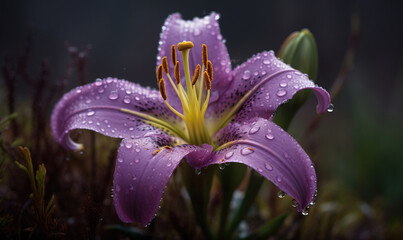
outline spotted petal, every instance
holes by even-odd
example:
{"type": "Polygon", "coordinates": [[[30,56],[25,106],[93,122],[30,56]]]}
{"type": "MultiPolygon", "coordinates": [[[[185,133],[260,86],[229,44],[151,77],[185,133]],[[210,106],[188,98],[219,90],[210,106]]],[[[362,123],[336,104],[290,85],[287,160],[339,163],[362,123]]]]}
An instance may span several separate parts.
{"type": "Polygon", "coordinates": [[[238,110],[237,114],[237,118],[243,118],[260,117],[269,118],[275,111],[279,105],[291,99],[296,92],[305,89],[313,89],[318,101],[317,110],[318,113],[325,112],[330,103],[330,97],[326,90],[315,85],[307,76],[278,60],[272,51],[257,54],[235,69],[233,73],[233,83],[226,93],[215,103],[211,104],[210,110],[215,112],[210,116],[224,115],[233,106],[240,103],[240,99],[247,97],[247,99],[238,110]]]}
{"type": "Polygon", "coordinates": [[[150,125],[142,118],[121,110],[126,109],[143,115],[162,119],[162,121],[174,123],[179,119],[167,108],[158,91],[144,88],[139,85],[122,80],[109,78],[107,79],[99,80],[94,83],[88,84],[77,88],[64,95],[62,99],[58,102],[52,114],[51,122],[53,134],[58,141],[68,148],[77,150],[82,146],[72,141],[68,133],[74,129],[88,129],[111,137],[122,138],[137,138],[161,133],[161,130],[150,125]]]}
{"type": "MultiPolygon", "coordinates": [[[[219,15],[214,12],[203,18],[195,18],[192,20],[183,20],[178,13],[170,15],[165,22],[160,38],[159,53],[157,57],[157,68],[161,61],[162,57],[167,56],[169,60],[171,54],[171,44],[176,46],[179,42],[186,41],[191,41],[194,43],[194,47],[190,52],[189,60],[190,69],[193,70],[198,64],[202,65],[202,44],[206,44],[208,51],[208,59],[212,62],[214,71],[214,79],[218,79],[212,82],[212,89],[213,91],[211,101],[214,101],[221,92],[215,92],[215,90],[225,90],[227,85],[230,83],[229,80],[231,68],[231,64],[226,46],[223,42],[218,23],[219,15]]],[[[170,84],[166,84],[166,87],[168,98],[172,105],[181,107],[179,100],[170,84]]],[[[169,61],[170,72],[173,72],[173,64],[169,61]]],[[[178,51],[178,60],[182,62],[181,54],[178,51]]],[[[183,72],[183,68],[181,68],[182,72],[182,82],[184,83],[183,72]]]]}
{"type": "Polygon", "coordinates": [[[114,201],[117,213],[120,219],[125,222],[139,222],[145,225],[153,219],[157,210],[164,190],[168,181],[174,170],[183,158],[188,155],[193,157],[197,156],[198,159],[202,159],[210,155],[212,150],[206,152],[206,148],[189,145],[184,145],[166,148],[162,147],[171,145],[171,141],[168,135],[161,134],[160,136],[151,138],[133,139],[123,139],[118,153],[116,166],[114,176],[114,201]]]}
{"type": "Polygon", "coordinates": [[[312,200],[316,189],[316,175],[311,160],[298,143],[286,132],[269,120],[261,118],[255,118],[244,122],[234,122],[230,124],[215,135],[215,140],[217,145],[221,145],[227,143],[225,149],[217,151],[209,164],[220,164],[230,162],[242,163],[252,168],[272,182],[282,190],[294,198],[298,203],[298,211],[302,211],[312,200]]]}

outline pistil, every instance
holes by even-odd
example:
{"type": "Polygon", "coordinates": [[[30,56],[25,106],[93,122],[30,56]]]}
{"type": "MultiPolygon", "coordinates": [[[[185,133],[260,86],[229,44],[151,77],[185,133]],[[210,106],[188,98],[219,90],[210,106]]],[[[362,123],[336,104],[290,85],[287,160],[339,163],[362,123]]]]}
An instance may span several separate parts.
{"type": "Polygon", "coordinates": [[[174,66],[174,71],[175,83],[172,79],[169,73],[168,61],[166,57],[162,58],[162,63],[157,70],[157,78],[161,95],[169,109],[182,119],[186,126],[186,134],[180,134],[188,136],[188,143],[196,145],[200,145],[204,143],[211,144],[211,136],[208,130],[207,130],[204,117],[207,108],[210,95],[211,82],[213,74],[213,68],[211,62],[208,61],[207,46],[203,44],[202,49],[202,66],[198,65],[194,71],[193,77],[191,78],[189,66],[189,55],[190,49],[194,46],[192,42],[181,42],[176,46],[182,55],[183,62],[182,62],[185,75],[186,91],[182,85],[180,79],[179,63],[176,56],[176,50],[173,44],[171,48],[171,61],[174,66]],[[169,104],[165,90],[165,83],[161,72],[164,71],[181,102],[183,110],[183,114],[169,104]]]}

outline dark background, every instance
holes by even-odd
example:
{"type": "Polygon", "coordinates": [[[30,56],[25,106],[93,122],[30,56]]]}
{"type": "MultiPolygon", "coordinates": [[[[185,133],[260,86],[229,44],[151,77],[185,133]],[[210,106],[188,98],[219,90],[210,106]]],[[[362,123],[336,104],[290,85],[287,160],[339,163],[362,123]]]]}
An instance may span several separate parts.
{"type": "MultiPolygon", "coordinates": [[[[319,176],[323,185],[334,180],[366,202],[381,201],[386,210],[386,218],[393,219],[402,215],[401,204],[403,200],[403,155],[401,151],[403,143],[402,109],[403,75],[403,26],[402,1],[297,1],[178,1],[66,1],[21,1],[1,1],[0,6],[0,61],[2,66],[6,57],[17,57],[22,53],[28,38],[32,38],[32,53],[29,58],[31,63],[28,70],[35,76],[39,71],[41,60],[45,58],[50,62],[51,78],[56,80],[62,76],[69,59],[65,42],[82,50],[91,45],[87,61],[87,81],[93,81],[98,77],[113,76],[155,87],[155,62],[160,31],[165,18],[173,12],[180,12],[185,20],[204,16],[213,11],[221,14],[220,24],[234,67],[258,52],[271,49],[277,51],[284,40],[291,32],[307,28],[315,35],[319,53],[319,65],[318,84],[329,90],[339,73],[349,42],[352,15],[359,16],[360,30],[358,45],[355,50],[356,56],[339,97],[333,100],[335,113],[326,115],[317,134],[322,144],[316,158],[320,160],[319,176]]],[[[292,134],[298,139],[312,116],[314,110],[313,102],[301,110],[291,128],[292,134]]],[[[29,89],[21,81],[17,84],[20,102],[29,94],[29,89]]],[[[67,84],[69,89],[78,85],[76,80],[67,84]]],[[[4,106],[0,106],[0,113],[5,111],[4,106]]]]}

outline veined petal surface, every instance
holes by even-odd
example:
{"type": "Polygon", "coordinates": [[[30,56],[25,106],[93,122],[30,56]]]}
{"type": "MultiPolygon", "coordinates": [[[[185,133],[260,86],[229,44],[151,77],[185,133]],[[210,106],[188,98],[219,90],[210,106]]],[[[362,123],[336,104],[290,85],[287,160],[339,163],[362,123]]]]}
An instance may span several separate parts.
{"type": "Polygon", "coordinates": [[[257,54],[236,68],[233,72],[233,81],[228,90],[219,100],[211,105],[209,111],[209,117],[221,116],[227,113],[229,109],[239,103],[241,99],[247,96],[247,100],[242,105],[236,113],[238,119],[246,119],[256,117],[270,118],[279,105],[289,100],[299,91],[306,89],[312,89],[318,100],[317,111],[319,113],[325,112],[330,104],[330,97],[326,90],[317,86],[305,75],[282,62],[275,56],[273,51],[257,54]]]}
{"type": "MultiPolygon", "coordinates": [[[[217,100],[218,96],[223,92],[230,83],[230,74],[232,69],[230,60],[227,49],[223,41],[218,22],[219,14],[213,12],[209,15],[202,18],[195,18],[192,20],[183,20],[178,13],[170,15],[164,23],[160,37],[159,52],[157,58],[157,68],[161,61],[162,57],[166,56],[170,60],[171,50],[171,46],[183,41],[189,41],[193,42],[194,46],[190,51],[189,59],[189,63],[191,74],[198,64],[202,65],[202,45],[205,44],[208,49],[208,59],[212,62],[214,71],[214,79],[212,83],[212,95],[210,102],[217,100]]],[[[181,106],[179,99],[170,84],[166,84],[166,88],[168,99],[172,106],[178,107],[177,110],[181,106]]],[[[169,60],[170,73],[174,73],[174,67],[169,60]]],[[[182,85],[185,82],[184,77],[183,68],[181,64],[182,85]]],[[[182,63],[182,57],[179,51],[177,51],[178,60],[182,63]]]]}
{"type": "Polygon", "coordinates": [[[208,156],[212,153],[201,147],[190,145],[182,145],[173,147],[163,147],[172,145],[170,137],[163,134],[157,137],[150,137],[138,139],[123,139],[119,149],[114,176],[114,201],[117,213],[120,219],[125,222],[139,222],[145,225],[153,219],[157,211],[164,190],[170,177],[175,169],[183,158],[188,155],[195,155],[201,158],[208,156]]]}
{"type": "Polygon", "coordinates": [[[51,119],[52,130],[54,137],[66,147],[72,149],[77,150],[80,146],[72,141],[67,133],[74,129],[87,129],[92,130],[107,136],[119,138],[140,138],[146,135],[160,134],[163,131],[146,123],[142,118],[120,110],[125,109],[149,116],[161,119],[166,122],[174,124],[178,122],[178,117],[171,112],[166,106],[158,91],[147,88],[144,88],[137,84],[122,80],[111,78],[101,80],[76,88],[64,95],[54,108],[51,119]]]}
{"type": "Polygon", "coordinates": [[[209,164],[220,164],[234,162],[245,164],[252,168],[279,187],[280,189],[294,198],[298,203],[298,211],[302,211],[312,200],[316,190],[316,174],[311,160],[298,143],[289,134],[269,120],[261,118],[255,118],[242,122],[234,122],[230,124],[215,135],[215,144],[219,145],[226,144],[225,148],[220,150],[215,153],[209,164]]]}

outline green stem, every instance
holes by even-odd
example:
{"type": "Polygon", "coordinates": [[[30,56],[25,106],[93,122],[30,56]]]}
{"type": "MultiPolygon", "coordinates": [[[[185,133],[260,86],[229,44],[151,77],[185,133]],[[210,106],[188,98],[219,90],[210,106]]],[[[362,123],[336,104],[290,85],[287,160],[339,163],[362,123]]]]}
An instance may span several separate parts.
{"type": "Polygon", "coordinates": [[[185,186],[190,197],[192,205],[195,218],[201,229],[204,235],[206,240],[212,240],[213,236],[208,222],[207,216],[208,204],[210,196],[210,192],[214,170],[211,168],[203,171],[200,175],[196,175],[194,169],[185,163],[181,167],[181,172],[185,186]]]}

